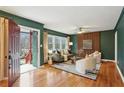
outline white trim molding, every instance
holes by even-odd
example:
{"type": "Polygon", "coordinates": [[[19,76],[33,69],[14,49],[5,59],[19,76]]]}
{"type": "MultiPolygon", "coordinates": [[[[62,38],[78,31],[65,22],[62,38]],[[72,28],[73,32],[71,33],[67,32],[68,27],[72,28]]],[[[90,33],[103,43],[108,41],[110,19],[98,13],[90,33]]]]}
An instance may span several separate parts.
{"type": "Polygon", "coordinates": [[[115,63],[118,71],[120,75],[123,82],[124,84],[124,77],[117,63],[115,63]]]}

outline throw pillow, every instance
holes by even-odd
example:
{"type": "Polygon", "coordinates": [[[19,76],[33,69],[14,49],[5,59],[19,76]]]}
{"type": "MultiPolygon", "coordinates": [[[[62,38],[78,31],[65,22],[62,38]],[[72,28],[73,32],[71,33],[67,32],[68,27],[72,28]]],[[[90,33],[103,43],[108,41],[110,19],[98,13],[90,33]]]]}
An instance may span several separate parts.
{"type": "Polygon", "coordinates": [[[65,55],[64,54],[62,49],[60,52],[61,56],[65,55]]]}

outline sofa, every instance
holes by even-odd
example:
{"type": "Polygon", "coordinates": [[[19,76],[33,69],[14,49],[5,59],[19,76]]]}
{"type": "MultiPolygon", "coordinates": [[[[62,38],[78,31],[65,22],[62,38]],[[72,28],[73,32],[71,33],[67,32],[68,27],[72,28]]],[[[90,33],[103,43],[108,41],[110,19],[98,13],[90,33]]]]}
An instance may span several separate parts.
{"type": "Polygon", "coordinates": [[[101,53],[97,51],[96,50],[93,54],[93,55],[96,59],[96,63],[100,63],[101,61],[101,53]]]}
{"type": "Polygon", "coordinates": [[[101,53],[97,51],[95,51],[95,52],[89,55],[85,55],[87,56],[83,59],[79,60],[76,61],[76,68],[77,72],[84,74],[88,71],[92,71],[91,72],[96,70],[96,64],[102,63],[101,62],[101,53]]]}
{"type": "Polygon", "coordinates": [[[56,63],[60,62],[64,62],[69,60],[71,55],[72,56],[74,55],[72,54],[71,54],[70,50],[64,49],[60,50],[51,51],[53,52],[48,54],[50,56],[51,56],[53,62],[58,62],[56,63]]]}
{"type": "Polygon", "coordinates": [[[52,56],[52,61],[55,62],[59,62],[57,63],[61,62],[64,62],[64,57],[57,53],[53,53],[52,56]]]}

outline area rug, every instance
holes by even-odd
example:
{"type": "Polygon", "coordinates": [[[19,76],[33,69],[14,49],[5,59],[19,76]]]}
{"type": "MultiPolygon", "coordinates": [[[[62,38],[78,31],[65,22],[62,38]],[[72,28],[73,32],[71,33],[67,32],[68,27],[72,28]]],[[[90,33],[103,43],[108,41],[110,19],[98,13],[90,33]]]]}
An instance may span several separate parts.
{"type": "Polygon", "coordinates": [[[57,64],[53,64],[52,67],[54,67],[58,69],[63,70],[67,72],[71,73],[84,77],[94,80],[96,80],[98,75],[99,69],[100,71],[101,63],[96,65],[96,73],[87,73],[83,74],[76,71],[75,66],[75,64],[65,63],[55,63],[57,64]]]}

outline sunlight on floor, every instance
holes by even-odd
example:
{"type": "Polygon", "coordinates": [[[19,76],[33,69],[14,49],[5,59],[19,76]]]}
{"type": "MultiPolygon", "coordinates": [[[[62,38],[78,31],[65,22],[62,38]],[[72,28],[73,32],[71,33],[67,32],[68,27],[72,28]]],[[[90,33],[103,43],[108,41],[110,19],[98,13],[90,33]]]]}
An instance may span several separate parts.
{"type": "Polygon", "coordinates": [[[20,69],[20,73],[24,73],[29,71],[34,70],[37,68],[35,67],[31,64],[23,64],[25,65],[21,65],[20,69]]]}

